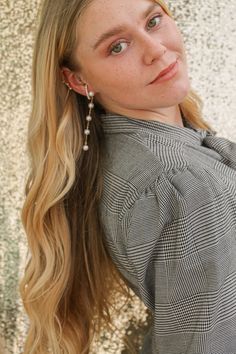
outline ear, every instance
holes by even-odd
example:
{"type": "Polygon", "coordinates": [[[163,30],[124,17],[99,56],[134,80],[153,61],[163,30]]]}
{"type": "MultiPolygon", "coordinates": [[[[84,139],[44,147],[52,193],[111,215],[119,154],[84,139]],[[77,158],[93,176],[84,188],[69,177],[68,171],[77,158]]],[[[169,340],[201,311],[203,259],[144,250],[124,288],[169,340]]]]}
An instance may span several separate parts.
{"type": "MultiPolygon", "coordinates": [[[[82,95],[87,96],[85,87],[86,83],[86,82],[81,79],[78,74],[65,67],[61,68],[62,76],[65,82],[68,83],[71,88],[72,89],[76,92],[82,95]]],[[[88,87],[88,91],[92,91],[94,92],[92,88],[87,83],[88,87]]]]}

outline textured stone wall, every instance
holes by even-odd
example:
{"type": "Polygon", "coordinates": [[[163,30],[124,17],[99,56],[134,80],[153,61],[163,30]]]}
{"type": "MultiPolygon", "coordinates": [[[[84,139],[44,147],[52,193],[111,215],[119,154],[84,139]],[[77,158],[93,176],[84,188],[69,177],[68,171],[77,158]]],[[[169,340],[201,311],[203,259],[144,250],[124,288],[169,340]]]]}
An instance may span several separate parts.
{"type": "MultiPolygon", "coordinates": [[[[23,191],[26,178],[27,166],[27,157],[25,152],[27,124],[30,111],[31,71],[32,49],[36,14],[40,0],[0,0],[0,114],[0,137],[1,141],[0,152],[0,297],[0,333],[3,337],[0,341],[0,352],[7,353],[3,348],[5,344],[10,353],[18,354],[22,352],[22,345],[27,327],[27,319],[24,314],[18,292],[18,281],[21,276],[26,256],[26,241],[20,220],[20,211],[23,199],[23,191]]],[[[200,94],[204,101],[204,114],[209,123],[218,131],[218,135],[236,141],[236,4],[235,0],[230,0],[226,3],[221,0],[180,0],[178,1],[167,1],[182,31],[186,45],[189,67],[189,72],[193,87],[200,94]]],[[[125,315],[117,319],[117,324],[134,340],[141,341],[147,325],[147,315],[144,307],[137,298],[133,303],[125,306],[125,315]]],[[[104,333],[96,347],[96,354],[126,353],[122,345],[122,338],[117,337],[116,333],[104,333]]]]}

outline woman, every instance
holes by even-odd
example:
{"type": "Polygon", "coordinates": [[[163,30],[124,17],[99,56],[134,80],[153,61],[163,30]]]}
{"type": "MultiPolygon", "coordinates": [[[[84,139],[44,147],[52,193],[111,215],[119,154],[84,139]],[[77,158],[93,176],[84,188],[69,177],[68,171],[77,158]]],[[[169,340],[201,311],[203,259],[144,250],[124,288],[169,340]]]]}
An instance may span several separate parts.
{"type": "Polygon", "coordinates": [[[111,312],[118,291],[128,297],[131,288],[153,313],[153,323],[142,346],[141,353],[178,354],[227,354],[236,352],[236,241],[236,144],[218,136],[202,118],[202,102],[190,87],[184,46],[181,34],[169,10],[163,1],[139,0],[46,0],[43,5],[38,33],[35,45],[33,69],[33,102],[28,141],[31,160],[31,171],[26,188],[26,196],[22,216],[28,240],[30,255],[24,277],[21,282],[21,295],[30,320],[30,327],[25,346],[25,353],[88,353],[94,333],[99,333],[102,325],[112,326],[111,312]]]}

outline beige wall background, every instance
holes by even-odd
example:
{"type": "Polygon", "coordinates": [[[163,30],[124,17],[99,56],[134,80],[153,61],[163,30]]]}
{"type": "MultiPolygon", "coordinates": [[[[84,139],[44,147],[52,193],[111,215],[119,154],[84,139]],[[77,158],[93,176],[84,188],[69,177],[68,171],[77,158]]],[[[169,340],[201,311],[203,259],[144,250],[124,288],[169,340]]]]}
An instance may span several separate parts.
{"type": "MultiPolygon", "coordinates": [[[[0,332],[6,348],[4,352],[2,343],[2,353],[22,354],[22,347],[27,327],[27,318],[24,313],[18,292],[18,282],[23,270],[27,249],[25,236],[20,221],[20,211],[23,200],[23,192],[28,166],[26,151],[26,133],[31,101],[31,65],[36,13],[39,6],[40,0],[0,0],[0,140],[0,255],[0,332]]],[[[236,0],[228,0],[227,3],[221,0],[179,0],[177,1],[167,1],[183,34],[186,46],[189,66],[189,73],[193,87],[204,100],[204,116],[220,135],[236,142],[236,0]]],[[[116,324],[135,342],[140,343],[147,328],[148,318],[144,307],[137,298],[132,304],[126,305],[124,309],[125,315],[116,319],[116,324]]],[[[115,333],[104,333],[98,340],[93,352],[99,354],[126,353],[123,343],[123,339],[115,333]]]]}

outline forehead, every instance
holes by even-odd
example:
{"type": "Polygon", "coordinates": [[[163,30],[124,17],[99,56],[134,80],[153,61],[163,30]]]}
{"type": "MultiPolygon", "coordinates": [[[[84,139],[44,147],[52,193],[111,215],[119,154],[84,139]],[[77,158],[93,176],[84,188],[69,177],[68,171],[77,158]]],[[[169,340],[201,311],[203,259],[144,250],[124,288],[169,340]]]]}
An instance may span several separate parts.
{"type": "Polygon", "coordinates": [[[85,9],[79,19],[78,24],[78,35],[81,39],[89,33],[99,34],[109,29],[110,25],[119,25],[124,24],[131,19],[137,21],[141,20],[140,16],[143,17],[150,7],[154,7],[161,9],[161,6],[156,1],[152,0],[92,0],[89,4],[85,9]]]}
{"type": "Polygon", "coordinates": [[[90,0],[87,6],[85,7],[83,12],[86,13],[86,12],[91,14],[93,12],[98,10],[106,12],[111,12],[115,11],[115,15],[119,15],[119,11],[118,13],[117,10],[131,11],[135,11],[135,9],[144,8],[149,5],[152,4],[156,4],[160,6],[158,2],[158,0],[109,0],[90,0]]]}

